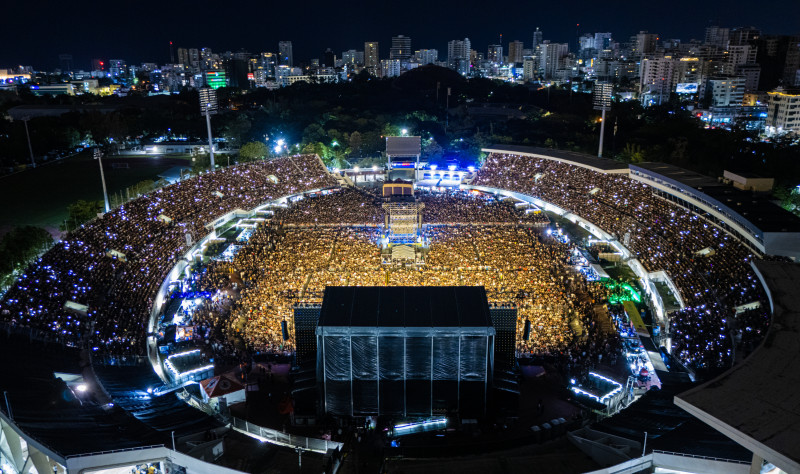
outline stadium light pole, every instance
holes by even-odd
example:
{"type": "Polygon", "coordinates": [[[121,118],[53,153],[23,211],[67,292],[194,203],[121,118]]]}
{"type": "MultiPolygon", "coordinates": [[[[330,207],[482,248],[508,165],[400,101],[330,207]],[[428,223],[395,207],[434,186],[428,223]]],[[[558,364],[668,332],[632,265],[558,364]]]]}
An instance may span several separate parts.
{"type": "Polygon", "coordinates": [[[610,82],[604,81],[597,81],[594,86],[593,97],[594,110],[601,110],[601,120],[600,135],[598,153],[597,157],[602,157],[605,127],[606,117],[606,111],[611,109],[613,86],[610,82]]]}
{"type": "Polygon", "coordinates": [[[99,164],[101,180],[102,184],[104,198],[105,210],[106,213],[110,211],[109,201],[108,199],[107,190],[102,163],[102,156],[103,154],[97,147],[94,151],[94,158],[98,160],[99,164]]]}
{"type": "Polygon", "coordinates": [[[30,117],[26,117],[22,119],[22,120],[24,124],[26,133],[27,141],[29,149],[31,160],[32,167],[35,167],[36,165],[32,148],[28,125],[28,121],[30,120],[30,117]]]}
{"type": "Polygon", "coordinates": [[[210,165],[212,172],[215,168],[215,163],[210,119],[210,115],[217,113],[218,107],[216,92],[213,88],[207,86],[199,89],[199,95],[201,113],[206,117],[207,128],[209,147],[210,165]]]}

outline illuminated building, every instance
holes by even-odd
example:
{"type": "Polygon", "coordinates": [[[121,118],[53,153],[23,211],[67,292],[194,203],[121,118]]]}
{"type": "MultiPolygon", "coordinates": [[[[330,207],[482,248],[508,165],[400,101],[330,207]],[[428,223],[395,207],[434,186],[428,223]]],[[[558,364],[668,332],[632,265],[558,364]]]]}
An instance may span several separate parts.
{"type": "Polygon", "coordinates": [[[390,59],[398,59],[402,61],[407,61],[411,56],[411,38],[403,35],[393,36],[390,51],[390,59]]]}
{"type": "Polygon", "coordinates": [[[706,90],[710,100],[710,106],[714,107],[737,106],[742,105],[744,96],[745,84],[745,79],[742,77],[730,77],[728,78],[714,78],[708,80],[706,90]]]}
{"type": "Polygon", "coordinates": [[[189,57],[189,53],[187,48],[177,48],[178,63],[183,65],[185,66],[189,66],[190,64],[189,57]]]}
{"type": "Polygon", "coordinates": [[[448,67],[463,75],[469,74],[471,47],[471,43],[468,37],[463,40],[453,40],[448,42],[448,55],[447,57],[448,67]]]}
{"type": "Polygon", "coordinates": [[[359,65],[363,65],[364,61],[364,53],[362,52],[351,49],[342,53],[342,59],[343,65],[353,67],[359,65]]]}
{"type": "Polygon", "coordinates": [[[206,84],[213,89],[217,89],[227,86],[227,76],[225,71],[206,71],[205,74],[206,80],[206,84]]]}
{"type": "Polygon", "coordinates": [[[523,42],[516,40],[509,43],[508,56],[508,63],[523,63],[523,51],[524,47],[523,42]]]}
{"type": "Polygon", "coordinates": [[[438,50],[434,49],[423,49],[421,50],[417,50],[414,55],[417,61],[422,65],[430,64],[438,62],[438,50]]]}
{"type": "Polygon", "coordinates": [[[396,77],[400,75],[400,59],[385,59],[381,61],[381,77],[396,77]]]}
{"type": "Polygon", "coordinates": [[[365,42],[364,47],[364,65],[370,73],[370,74],[377,75],[380,64],[379,55],[379,42],[365,42]]]}
{"type": "Polygon", "coordinates": [[[539,68],[545,79],[551,79],[555,77],[556,70],[560,68],[563,64],[563,59],[568,53],[568,43],[550,43],[549,41],[545,41],[540,46],[540,57],[539,68]]]}
{"type": "Polygon", "coordinates": [[[292,41],[279,41],[279,65],[285,65],[291,67],[293,66],[293,62],[292,41]]]}
{"type": "Polygon", "coordinates": [[[0,84],[22,83],[29,82],[32,76],[28,73],[17,73],[12,70],[8,69],[0,69],[0,84]]]}
{"type": "Polygon", "coordinates": [[[653,105],[659,105],[668,101],[670,93],[674,90],[673,80],[675,65],[677,61],[670,56],[661,56],[663,57],[645,58],[641,60],[640,67],[640,101],[644,106],[653,105]]]}
{"type": "Polygon", "coordinates": [[[75,95],[75,85],[67,83],[65,84],[41,85],[34,85],[30,86],[30,89],[33,94],[38,96],[57,95],[75,95]]]}
{"type": "Polygon", "coordinates": [[[125,76],[127,73],[127,68],[126,61],[122,59],[110,59],[108,62],[108,70],[112,77],[116,77],[125,76]]]}
{"type": "Polygon", "coordinates": [[[541,28],[537,27],[533,34],[532,46],[532,50],[535,50],[543,41],[543,32],[539,29],[541,28]]]}
{"type": "Polygon", "coordinates": [[[501,64],[504,62],[503,53],[503,49],[502,45],[493,44],[488,46],[487,56],[487,60],[493,63],[497,64],[501,64]]]}
{"type": "Polygon", "coordinates": [[[800,134],[800,92],[788,92],[780,88],[768,93],[769,97],[768,113],[766,131],[767,135],[777,135],[785,133],[789,133],[800,134]]]}

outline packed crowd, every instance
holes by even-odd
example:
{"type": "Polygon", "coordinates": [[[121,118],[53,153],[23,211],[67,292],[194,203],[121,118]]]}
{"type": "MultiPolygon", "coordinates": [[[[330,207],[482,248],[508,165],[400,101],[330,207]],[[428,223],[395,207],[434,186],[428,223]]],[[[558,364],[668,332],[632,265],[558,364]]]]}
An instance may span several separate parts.
{"type": "Polygon", "coordinates": [[[38,261],[32,264],[0,301],[0,317],[12,324],[57,332],[76,342],[88,339],[99,349],[121,352],[141,353],[154,295],[169,271],[187,248],[185,234],[189,234],[196,238],[207,233],[206,224],[237,208],[250,209],[268,200],[336,185],[316,155],[305,155],[235,166],[165,187],[115,209],[71,233],[38,261]],[[73,310],[63,306],[69,301],[88,308],[85,313],[80,306],[73,310]]]}
{"type": "MultiPolygon", "coordinates": [[[[384,213],[377,198],[361,191],[346,189],[335,193],[310,195],[277,212],[271,222],[258,228],[232,262],[216,262],[204,271],[201,287],[215,291],[226,290],[220,304],[208,304],[197,318],[202,330],[225,345],[238,336],[252,347],[265,350],[291,350],[282,337],[280,323],[285,320],[291,326],[291,308],[295,301],[318,301],[327,285],[484,285],[492,301],[516,303],[520,310],[520,320],[532,320],[533,339],[519,345],[522,352],[551,353],[572,349],[577,328],[585,324],[592,305],[608,298],[605,287],[587,282],[568,270],[568,246],[542,235],[535,227],[547,218],[491,196],[460,192],[421,196],[429,248],[424,269],[382,267],[377,240],[384,213]]],[[[141,353],[155,293],[172,267],[187,249],[187,233],[195,239],[207,233],[206,225],[234,209],[247,209],[283,196],[310,193],[337,186],[316,156],[295,156],[233,167],[168,186],[120,207],[73,232],[26,271],[0,301],[0,317],[13,324],[56,332],[75,341],[90,340],[96,348],[123,353],[141,353]],[[86,306],[87,310],[64,308],[67,301],[86,306]]],[[[672,316],[673,352],[693,367],[722,367],[730,362],[733,337],[752,347],[764,332],[768,321],[767,307],[752,308],[736,317],[736,307],[765,298],[748,262],[753,258],[740,243],[704,220],[653,195],[647,185],[560,162],[513,155],[492,154],[478,174],[474,184],[520,192],[547,201],[582,216],[626,243],[647,271],[664,270],[676,283],[686,307],[672,316]]]]}
{"type": "MultiPolygon", "coordinates": [[[[296,302],[320,303],[326,286],[485,286],[490,302],[514,304],[518,309],[519,351],[532,355],[564,354],[565,350],[592,346],[605,347],[605,342],[584,337],[588,332],[583,329],[593,317],[592,307],[608,298],[605,286],[586,282],[569,265],[569,246],[545,235],[542,230],[531,225],[436,225],[426,229],[425,234],[430,243],[425,259],[427,264],[418,268],[382,265],[378,242],[381,230],[368,226],[346,226],[298,227],[285,224],[296,222],[295,212],[304,215],[308,207],[301,201],[282,211],[281,218],[259,227],[231,263],[219,263],[204,275],[203,290],[226,289],[236,281],[242,281],[241,296],[221,320],[225,326],[223,334],[242,338],[248,347],[258,351],[283,351],[291,349],[291,339],[284,342],[280,328],[284,320],[293,335],[293,307],[296,302]],[[533,330],[528,341],[521,340],[525,320],[530,320],[533,330]],[[220,275],[228,281],[218,281],[220,275]]],[[[354,206],[353,194],[343,192],[316,198],[331,201],[338,195],[354,206]]],[[[479,209],[485,204],[468,196],[469,201],[479,209]]],[[[325,204],[328,209],[337,209],[334,204],[325,204]]],[[[362,196],[362,200],[370,201],[370,196],[362,196]]]]}
{"type": "Polygon", "coordinates": [[[424,209],[423,213],[425,222],[440,224],[456,224],[471,223],[494,224],[545,224],[549,222],[545,214],[539,210],[529,209],[529,205],[522,203],[522,207],[518,207],[511,198],[499,199],[495,196],[476,192],[454,191],[448,191],[439,193],[426,192],[418,194],[418,200],[424,204],[424,209]]]}
{"type": "MultiPolygon", "coordinates": [[[[730,333],[737,306],[763,300],[765,296],[749,264],[753,257],[746,248],[727,234],[696,215],[654,195],[649,187],[626,177],[603,173],[557,161],[517,155],[491,154],[473,184],[510,190],[537,197],[583,217],[624,242],[648,271],[664,270],[672,279],[681,293],[686,308],[673,314],[671,322],[674,352],[683,362],[698,368],[724,367],[730,364],[732,351],[730,333]]],[[[765,331],[769,318],[765,306],[757,316],[749,316],[753,322],[750,331],[760,334],[765,331]]]]}
{"type": "Polygon", "coordinates": [[[347,188],[333,194],[327,193],[307,197],[294,202],[291,209],[282,209],[276,212],[273,220],[286,224],[309,225],[340,225],[349,224],[360,225],[364,224],[379,225],[384,224],[384,211],[374,196],[361,191],[347,188]]]}

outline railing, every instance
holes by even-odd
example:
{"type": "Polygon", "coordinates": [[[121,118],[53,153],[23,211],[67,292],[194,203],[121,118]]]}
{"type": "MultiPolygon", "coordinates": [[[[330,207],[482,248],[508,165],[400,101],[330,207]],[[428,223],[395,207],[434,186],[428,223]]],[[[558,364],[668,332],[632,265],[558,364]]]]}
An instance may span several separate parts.
{"type": "Polygon", "coordinates": [[[723,458],[708,456],[690,454],[686,453],[682,453],[667,451],[657,450],[653,450],[652,453],[657,454],[662,454],[685,457],[697,459],[709,460],[721,462],[741,464],[746,465],[750,465],[752,461],[746,461],[723,458]]]}
{"type": "Polygon", "coordinates": [[[177,394],[184,402],[193,407],[213,417],[218,415],[222,416],[219,413],[206,403],[195,396],[189,393],[185,390],[177,394]]]}
{"type": "Polygon", "coordinates": [[[321,439],[289,434],[256,425],[234,417],[232,420],[231,427],[236,430],[245,434],[248,434],[261,440],[274,444],[311,451],[322,453],[326,453],[329,449],[341,449],[343,445],[342,443],[321,439]]]}
{"type": "Polygon", "coordinates": [[[97,365],[102,366],[141,366],[150,364],[148,356],[128,355],[99,354],[92,354],[92,362],[97,365]]]}
{"type": "Polygon", "coordinates": [[[111,454],[126,452],[138,451],[150,449],[161,448],[166,446],[163,444],[156,445],[151,445],[138,447],[117,449],[113,450],[108,450],[86,453],[70,455],[66,456],[66,460],[67,459],[100,455],[111,454]]]}

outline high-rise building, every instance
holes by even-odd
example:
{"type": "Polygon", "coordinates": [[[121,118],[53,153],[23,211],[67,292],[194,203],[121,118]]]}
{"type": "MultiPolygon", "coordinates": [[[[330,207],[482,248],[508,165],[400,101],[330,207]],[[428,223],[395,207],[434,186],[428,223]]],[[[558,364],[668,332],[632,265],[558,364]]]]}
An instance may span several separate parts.
{"type": "Polygon", "coordinates": [[[431,64],[438,62],[438,50],[434,49],[423,49],[421,50],[417,50],[414,55],[417,62],[421,65],[431,64]]]}
{"type": "Polygon", "coordinates": [[[525,56],[523,62],[523,80],[527,81],[531,81],[538,77],[538,59],[534,56],[525,56]]]}
{"type": "Polygon", "coordinates": [[[279,41],[279,65],[286,65],[293,68],[293,62],[292,41],[279,41]]]}
{"type": "Polygon", "coordinates": [[[771,135],[787,133],[791,133],[800,134],[800,93],[791,93],[786,91],[782,88],[778,88],[768,93],[769,97],[768,114],[766,125],[766,132],[771,135]]]}
{"type": "Polygon", "coordinates": [[[543,41],[543,32],[538,28],[540,27],[536,27],[535,32],[534,30],[533,35],[532,50],[535,50],[543,41]]]}
{"type": "Polygon", "coordinates": [[[707,95],[709,106],[714,107],[741,106],[744,98],[745,81],[745,77],[729,77],[727,78],[717,78],[709,79],[706,88],[707,95]]]}
{"type": "Polygon", "coordinates": [[[178,47],[177,52],[178,63],[185,66],[190,66],[189,55],[188,49],[186,48],[179,48],[178,47]]]}
{"type": "Polygon", "coordinates": [[[659,105],[667,101],[674,88],[673,82],[675,66],[677,61],[670,56],[660,56],[662,57],[646,58],[642,59],[640,66],[640,99],[643,105],[647,106],[652,105],[659,105]]]}
{"type": "Polygon", "coordinates": [[[633,55],[637,58],[641,58],[645,55],[655,52],[658,38],[657,34],[648,33],[647,31],[640,31],[635,37],[635,42],[633,55]]]}
{"type": "Polygon", "coordinates": [[[543,75],[544,79],[551,79],[555,76],[555,72],[559,67],[563,65],[563,58],[567,55],[569,50],[567,43],[550,43],[549,41],[545,41],[539,45],[540,53],[539,68],[543,75]]]}
{"type": "Polygon", "coordinates": [[[259,57],[257,68],[264,71],[264,75],[267,77],[275,77],[275,69],[278,64],[278,59],[276,54],[271,52],[262,52],[259,57]]]}
{"type": "Polygon", "coordinates": [[[379,42],[365,42],[364,47],[364,65],[370,73],[374,75],[378,75],[379,71],[380,64],[379,53],[379,42]]]}
{"type": "Polygon", "coordinates": [[[359,61],[359,52],[353,49],[342,52],[342,62],[344,66],[354,67],[358,65],[363,64],[363,52],[360,53],[361,60],[359,61]]]}
{"type": "Polygon", "coordinates": [[[758,90],[761,68],[759,64],[743,64],[735,67],[734,71],[734,75],[744,78],[744,86],[745,92],[753,92],[758,90]]]}
{"type": "Polygon", "coordinates": [[[108,70],[112,77],[116,77],[125,76],[127,73],[127,68],[126,61],[122,59],[110,59],[108,62],[108,70]]]}
{"type": "Polygon", "coordinates": [[[705,29],[705,36],[704,43],[708,45],[713,45],[722,48],[727,48],[728,46],[730,34],[730,29],[717,26],[710,26],[705,29]]]}
{"type": "Polygon", "coordinates": [[[448,42],[448,55],[447,57],[448,67],[458,72],[463,75],[469,74],[471,47],[470,39],[466,38],[463,40],[454,40],[448,42]]]}
{"type": "Polygon", "coordinates": [[[322,67],[335,67],[336,57],[333,51],[328,47],[323,53],[321,63],[322,67]]]}
{"type": "Polygon", "coordinates": [[[393,36],[392,39],[390,53],[390,59],[398,59],[402,61],[406,61],[410,58],[412,53],[411,46],[411,38],[403,35],[393,36]]]}
{"type": "Polygon", "coordinates": [[[385,59],[381,61],[381,77],[387,78],[396,77],[400,75],[401,68],[400,59],[385,59]]]}
{"type": "Polygon", "coordinates": [[[200,51],[196,48],[190,48],[188,51],[188,55],[189,65],[193,68],[198,68],[200,65],[200,51]]]}
{"type": "Polygon", "coordinates": [[[593,48],[599,51],[611,48],[612,37],[612,33],[608,32],[603,33],[594,33],[594,43],[593,48]]]}
{"type": "Polygon", "coordinates": [[[741,27],[730,30],[729,45],[738,45],[753,44],[760,37],[761,31],[753,27],[741,27]]]}
{"type": "Polygon", "coordinates": [[[492,44],[488,46],[487,56],[487,60],[493,63],[500,64],[504,63],[503,46],[496,44],[492,44]]]}
{"type": "Polygon", "coordinates": [[[523,52],[524,46],[522,41],[516,40],[509,43],[508,56],[508,62],[513,64],[514,63],[523,63],[523,52]]]}

